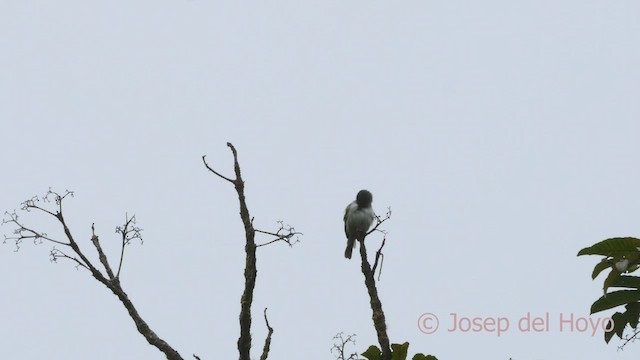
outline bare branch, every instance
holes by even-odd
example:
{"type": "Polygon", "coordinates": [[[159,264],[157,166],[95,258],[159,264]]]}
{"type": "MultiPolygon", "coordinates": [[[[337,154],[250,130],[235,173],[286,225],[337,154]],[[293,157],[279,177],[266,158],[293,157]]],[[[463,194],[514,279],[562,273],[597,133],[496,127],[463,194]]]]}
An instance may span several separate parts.
{"type": "MultiPolygon", "coordinates": [[[[34,244],[38,245],[43,243],[43,239],[60,245],[70,246],[70,244],[49,237],[46,233],[37,231],[27,227],[19,221],[19,217],[15,211],[11,212],[5,212],[5,218],[2,219],[2,225],[7,224],[13,224],[17,227],[13,231],[14,236],[8,236],[4,235],[4,239],[3,243],[5,243],[9,240],[14,241],[16,246],[15,251],[18,251],[23,240],[28,239],[33,239],[34,244]]],[[[55,215],[45,210],[45,212],[52,214],[55,218],[55,215]]]]}
{"type": "Polygon", "coordinates": [[[383,232],[383,231],[378,229],[381,224],[390,219],[391,215],[391,209],[392,208],[388,207],[384,218],[379,217],[381,216],[376,215],[376,225],[365,235],[368,235],[374,232],[375,231],[379,231],[383,232]]]}
{"type": "Polygon", "coordinates": [[[77,264],[75,268],[82,267],[86,269],[89,270],[89,268],[82,261],[77,258],[73,256],[68,255],[64,252],[54,247],[50,252],[50,261],[56,263],[57,263],[58,259],[63,258],[68,259],[73,261],[77,264]]]}
{"type": "MultiPolygon", "coordinates": [[[[63,196],[50,189],[42,199],[34,197],[22,203],[21,209],[25,211],[38,210],[55,217],[61,225],[68,242],[54,240],[41,233],[23,226],[15,212],[11,213],[7,212],[8,218],[3,219],[2,224],[13,223],[19,228],[13,232],[18,236],[12,237],[5,237],[5,242],[10,239],[16,241],[17,247],[23,239],[32,238],[36,241],[48,240],[58,244],[70,247],[75,255],[63,251],[54,247],[50,253],[50,260],[55,263],[59,259],[67,259],[76,263],[76,267],[82,267],[89,270],[93,277],[108,288],[122,303],[133,320],[140,334],[144,336],[147,342],[165,354],[168,360],[183,360],[179,353],[153,332],[142,318],[124,290],[121,288],[119,280],[115,278],[99,242],[98,237],[95,233],[95,227],[92,223],[92,236],[91,241],[98,251],[100,260],[108,274],[108,279],[96,268],[84,254],[75,240],[66,222],[62,212],[62,202],[68,196],[73,196],[73,192],[66,190],[63,196]],[[56,213],[36,204],[40,201],[47,202],[55,202],[57,209],[56,213]]],[[[140,238],[139,229],[128,224],[136,222],[129,218],[124,229],[123,241],[126,245],[131,239],[140,238]]]]}
{"type": "MultiPolygon", "coordinates": [[[[295,237],[302,234],[297,232],[294,228],[288,225],[286,226],[280,221],[280,228],[275,232],[256,230],[253,225],[254,218],[250,215],[246,201],[244,189],[244,184],[238,159],[238,154],[234,146],[229,141],[227,144],[233,154],[235,179],[231,179],[222,175],[214,170],[208,165],[203,155],[203,161],[207,169],[219,177],[233,184],[237,194],[240,208],[240,215],[245,231],[245,266],[244,273],[245,283],[244,290],[241,297],[241,307],[239,319],[240,325],[240,335],[237,342],[240,360],[249,360],[252,340],[250,331],[252,319],[251,314],[251,309],[257,274],[256,257],[256,251],[257,247],[274,243],[278,241],[283,241],[291,246],[298,241],[295,237]],[[256,232],[274,237],[274,239],[264,244],[256,245],[255,238],[256,232]]],[[[265,308],[264,316],[269,330],[269,334],[265,341],[265,346],[263,350],[262,358],[266,359],[269,349],[273,330],[269,325],[265,308]]]]}
{"type": "Polygon", "coordinates": [[[23,210],[29,211],[29,209],[37,209],[41,211],[45,212],[51,215],[56,216],[62,213],[62,202],[67,196],[74,197],[74,191],[65,190],[64,194],[60,194],[54,191],[49,188],[47,192],[42,198],[42,201],[49,203],[53,202],[57,205],[58,209],[55,214],[51,211],[35,205],[40,199],[36,196],[29,200],[23,202],[23,210]]]}
{"type": "Polygon", "coordinates": [[[207,162],[206,161],[206,155],[203,155],[202,158],[203,161],[205,166],[208,170],[212,172],[219,177],[229,182],[234,183],[234,180],[232,180],[219,173],[209,166],[207,162]]]}
{"type": "Polygon", "coordinates": [[[130,316],[133,320],[139,333],[144,336],[148,343],[164,353],[168,360],[183,360],[180,354],[156,334],[142,318],[124,290],[121,287],[119,282],[116,278],[115,281],[104,283],[119,299],[127,310],[130,316]]]}
{"type": "Polygon", "coordinates": [[[625,340],[624,341],[622,345],[618,347],[619,350],[623,350],[626,345],[631,342],[634,342],[640,338],[640,329],[639,331],[635,331],[632,335],[627,335],[621,340],[625,340]]]}
{"type": "Polygon", "coordinates": [[[347,345],[352,344],[354,347],[356,343],[355,339],[356,335],[352,334],[345,337],[343,331],[334,336],[334,343],[331,349],[331,353],[335,356],[336,360],[361,360],[357,352],[348,353],[346,350],[347,345]]]}
{"type": "Polygon", "coordinates": [[[368,235],[374,232],[379,232],[383,234],[383,239],[379,249],[377,250],[374,262],[372,269],[372,273],[375,274],[379,261],[380,259],[380,271],[378,274],[378,282],[380,279],[382,268],[382,263],[384,259],[384,254],[381,252],[386,242],[387,231],[379,228],[383,223],[391,218],[391,208],[387,206],[387,212],[383,218],[377,215],[376,216],[376,224],[373,229],[372,229],[366,234],[368,235]]]}
{"type": "Polygon", "coordinates": [[[193,357],[197,360],[201,360],[200,357],[196,356],[198,355],[193,354],[193,357]]]}
{"type": "Polygon", "coordinates": [[[383,311],[381,302],[378,294],[374,276],[367,258],[367,254],[366,250],[365,241],[360,241],[361,267],[362,272],[365,278],[365,285],[367,288],[370,299],[370,303],[372,311],[372,318],[377,335],[378,340],[382,354],[381,360],[391,360],[391,353],[390,344],[387,332],[385,315],[383,311]]]}
{"type": "Polygon", "coordinates": [[[268,334],[265,340],[265,342],[260,360],[265,360],[267,359],[270,348],[271,341],[274,330],[270,325],[268,320],[266,310],[267,312],[267,308],[265,308],[264,311],[264,317],[266,325],[268,329],[268,334]]]}
{"type": "Polygon", "coordinates": [[[130,244],[131,240],[138,239],[143,244],[143,240],[141,234],[142,229],[135,226],[136,222],[136,218],[135,215],[130,218],[125,214],[125,222],[123,226],[116,227],[116,233],[120,234],[122,239],[121,246],[121,250],[119,263],[117,272],[115,277],[119,278],[123,261],[124,253],[125,246],[130,244]]]}
{"type": "Polygon", "coordinates": [[[99,259],[105,269],[110,280],[112,280],[115,278],[112,270],[108,262],[106,255],[100,245],[98,236],[95,233],[95,224],[92,224],[91,228],[92,230],[92,235],[91,240],[93,244],[96,248],[98,252],[99,255],[99,259]]]}
{"type": "MultiPolygon", "coordinates": [[[[244,271],[245,283],[244,289],[241,299],[241,307],[239,319],[240,325],[240,335],[237,342],[240,360],[249,360],[252,339],[250,331],[251,327],[251,307],[253,300],[253,293],[255,288],[257,272],[256,261],[256,248],[255,237],[256,231],[253,225],[253,219],[250,214],[247,205],[244,190],[244,182],[242,178],[237,152],[234,146],[229,141],[227,144],[233,154],[235,178],[234,180],[224,176],[214,170],[208,165],[203,155],[203,161],[207,169],[212,172],[217,176],[233,184],[238,196],[240,211],[240,215],[245,231],[245,267],[244,271]]],[[[295,235],[292,227],[290,231],[282,233],[285,229],[281,224],[281,230],[275,233],[261,232],[278,238],[272,242],[279,241],[286,241],[290,242],[291,237],[295,235]]],[[[269,344],[271,340],[270,334],[267,339],[269,344]]],[[[266,342],[267,352],[269,346],[266,342]]],[[[265,321],[266,319],[266,311],[265,309],[265,321]]],[[[267,356],[263,351],[263,356],[267,356]]]]}
{"type": "Polygon", "coordinates": [[[68,197],[73,197],[74,192],[67,190],[62,195],[54,191],[49,188],[46,194],[41,197],[35,196],[21,203],[21,210],[28,212],[32,210],[40,211],[53,217],[62,225],[67,242],[56,240],[50,237],[45,233],[34,230],[26,226],[20,221],[16,211],[4,213],[9,218],[3,218],[3,224],[12,223],[18,227],[13,231],[16,236],[12,237],[5,236],[4,242],[11,240],[15,241],[16,245],[16,252],[19,248],[21,243],[24,239],[33,239],[35,244],[41,243],[45,240],[61,245],[71,247],[79,258],[68,254],[56,248],[50,252],[50,259],[54,262],[59,258],[66,258],[74,261],[78,265],[89,269],[94,277],[102,275],[91,263],[84,255],[79,248],[65,222],[62,212],[62,204],[64,199],[68,197]],[[57,213],[37,204],[41,202],[46,203],[54,203],[57,207],[57,213]]]}
{"type": "Polygon", "coordinates": [[[374,262],[372,269],[372,273],[374,273],[375,274],[379,259],[381,260],[380,263],[380,270],[378,274],[378,280],[379,282],[382,270],[382,266],[384,258],[384,253],[383,255],[382,250],[386,242],[386,233],[384,233],[383,239],[379,249],[377,250],[374,262]]]}
{"type": "MultiPolygon", "coordinates": [[[[57,215],[54,213],[36,204],[41,201],[40,197],[37,196],[37,195],[21,203],[21,210],[23,210],[29,212],[33,209],[41,211],[46,213],[55,217],[57,215]]],[[[47,197],[48,193],[46,193],[42,200],[46,202],[50,202],[47,197]]]]}
{"type": "Polygon", "coordinates": [[[284,225],[283,221],[279,221],[277,222],[280,226],[278,230],[275,233],[256,229],[255,231],[259,233],[269,235],[276,238],[263,244],[256,245],[256,247],[265,246],[279,241],[283,241],[289,245],[290,247],[299,242],[299,235],[302,235],[302,233],[296,231],[295,228],[289,225],[284,225]]]}
{"type": "Polygon", "coordinates": [[[244,191],[244,182],[242,178],[236,148],[228,141],[227,145],[232,151],[234,162],[234,170],[236,177],[234,181],[226,177],[213,170],[206,162],[204,155],[203,161],[208,170],[212,172],[219,177],[233,184],[237,192],[240,208],[240,216],[245,229],[245,268],[244,273],[245,281],[245,285],[243,293],[241,297],[241,309],[239,318],[240,326],[240,335],[237,342],[240,360],[250,360],[251,338],[251,308],[257,273],[256,262],[256,255],[255,232],[246,202],[244,191]]]}
{"type": "Polygon", "coordinates": [[[362,239],[357,239],[360,243],[361,267],[362,272],[365,278],[365,285],[367,288],[370,299],[370,303],[372,311],[372,318],[377,335],[378,341],[382,355],[381,360],[391,360],[391,353],[390,344],[387,332],[385,315],[383,311],[382,306],[377,289],[374,276],[378,261],[382,256],[382,249],[386,241],[386,232],[379,229],[380,225],[389,219],[391,215],[391,210],[389,207],[384,218],[376,216],[377,222],[373,229],[369,231],[366,235],[368,235],[375,231],[382,232],[385,236],[379,249],[376,255],[373,270],[368,260],[365,242],[366,236],[362,239]]]}

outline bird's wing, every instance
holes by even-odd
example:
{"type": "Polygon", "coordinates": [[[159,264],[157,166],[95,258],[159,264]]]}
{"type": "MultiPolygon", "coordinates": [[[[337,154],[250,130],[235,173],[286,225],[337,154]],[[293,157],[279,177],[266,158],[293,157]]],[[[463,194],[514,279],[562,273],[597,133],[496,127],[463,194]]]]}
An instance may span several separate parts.
{"type": "Polygon", "coordinates": [[[357,208],[357,204],[354,202],[352,202],[346,207],[344,217],[343,217],[345,232],[346,237],[349,238],[349,233],[347,227],[347,221],[349,216],[353,210],[357,208]]]}
{"type": "Polygon", "coordinates": [[[366,208],[366,212],[370,219],[370,223],[368,228],[367,231],[370,229],[373,224],[376,218],[375,212],[374,212],[372,208],[368,208],[367,210],[366,208]]]}

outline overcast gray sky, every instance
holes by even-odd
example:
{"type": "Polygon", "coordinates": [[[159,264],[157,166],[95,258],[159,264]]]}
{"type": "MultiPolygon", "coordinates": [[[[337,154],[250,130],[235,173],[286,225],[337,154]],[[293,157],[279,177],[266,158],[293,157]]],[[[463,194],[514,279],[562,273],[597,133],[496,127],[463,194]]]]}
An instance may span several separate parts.
{"type": "MultiPolygon", "coordinates": [[[[77,192],[66,206],[66,216],[83,248],[91,254],[91,222],[114,260],[118,242],[113,230],[128,214],[136,214],[146,242],[128,247],[121,283],[152,328],[187,358],[194,352],[204,359],[237,358],[239,300],[243,285],[243,231],[234,188],[203,169],[201,155],[224,174],[233,174],[227,140],[237,147],[246,184],[247,201],[257,227],[270,231],[281,219],[305,234],[295,248],[279,245],[260,248],[253,314],[267,307],[275,331],[270,359],[330,359],[332,338],[337,332],[356,333],[358,351],[376,342],[367,295],[357,259],[344,260],[343,210],[362,187],[371,190],[378,214],[392,207],[380,292],[392,342],[410,341],[410,353],[426,352],[444,359],[486,358],[523,360],[568,358],[629,359],[639,351],[637,343],[617,352],[618,341],[606,346],[600,333],[559,331],[559,316],[586,317],[591,303],[601,294],[601,279],[591,282],[590,273],[598,258],[576,258],[577,250],[611,236],[639,236],[638,165],[640,119],[640,4],[636,1],[415,1],[411,2],[331,1],[214,2],[202,1],[137,1],[0,2],[0,160],[2,164],[0,209],[13,210],[21,201],[52,188],[77,192]],[[451,313],[469,317],[506,317],[512,325],[505,333],[452,331],[451,313]],[[550,331],[523,334],[515,325],[528,312],[537,317],[550,313],[550,331]],[[434,335],[424,335],[417,326],[419,316],[427,311],[440,317],[441,327],[434,335]]],[[[162,354],[146,343],[117,299],[103,286],[69,263],[49,263],[50,245],[26,244],[15,254],[11,244],[0,247],[0,335],[2,359],[162,359],[162,354]]],[[[28,224],[59,236],[50,219],[32,213],[21,218],[28,224]]],[[[259,315],[253,322],[254,358],[258,356],[267,329],[259,315]]]]}

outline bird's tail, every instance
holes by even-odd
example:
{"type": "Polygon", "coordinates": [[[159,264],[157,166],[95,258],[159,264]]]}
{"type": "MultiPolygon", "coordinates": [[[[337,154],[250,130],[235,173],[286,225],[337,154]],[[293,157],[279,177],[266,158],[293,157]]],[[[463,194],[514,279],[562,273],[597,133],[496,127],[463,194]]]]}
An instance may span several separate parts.
{"type": "Polygon", "coordinates": [[[345,252],[345,258],[350,259],[351,259],[352,255],[352,252],[355,245],[355,238],[353,239],[348,239],[347,246],[345,252]]]}

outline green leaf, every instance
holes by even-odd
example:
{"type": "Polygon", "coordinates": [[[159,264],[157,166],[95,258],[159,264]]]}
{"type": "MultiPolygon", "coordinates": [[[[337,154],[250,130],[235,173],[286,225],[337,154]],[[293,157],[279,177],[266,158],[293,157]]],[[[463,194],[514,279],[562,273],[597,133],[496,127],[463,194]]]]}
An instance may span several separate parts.
{"type": "Polygon", "coordinates": [[[617,258],[628,257],[639,252],[638,248],[640,248],[640,239],[629,237],[622,238],[612,238],[604,240],[586,248],[584,248],[578,252],[577,256],[586,255],[599,255],[617,258]]]}
{"type": "Polygon", "coordinates": [[[611,285],[611,284],[619,278],[621,274],[617,269],[613,268],[605,280],[604,283],[603,289],[606,296],[607,290],[611,285]]]}
{"type": "Polygon", "coordinates": [[[609,284],[609,287],[622,287],[640,289],[640,277],[634,276],[633,276],[624,275],[620,276],[609,284]]]}
{"type": "Polygon", "coordinates": [[[380,360],[381,358],[381,353],[380,349],[373,345],[371,345],[365,352],[360,355],[364,356],[366,359],[371,360],[380,360]]]}
{"type": "Polygon", "coordinates": [[[623,313],[617,312],[610,318],[614,321],[614,327],[613,332],[621,339],[625,328],[628,323],[628,314],[627,312],[623,313]]]}
{"type": "Polygon", "coordinates": [[[438,360],[435,356],[429,355],[425,355],[421,353],[417,353],[419,354],[414,355],[412,359],[413,360],[438,360]]]}
{"type": "Polygon", "coordinates": [[[391,359],[394,360],[406,360],[408,352],[409,343],[407,342],[406,342],[402,344],[391,344],[392,355],[391,359]]]}
{"type": "Polygon", "coordinates": [[[626,307],[628,315],[628,321],[630,325],[633,329],[637,329],[638,323],[640,319],[640,303],[636,302],[634,303],[630,303],[626,305],[626,307]]]}
{"type": "Polygon", "coordinates": [[[640,290],[620,290],[622,291],[617,291],[604,295],[593,303],[591,307],[591,314],[610,309],[621,305],[639,301],[640,299],[640,290]]]}
{"type": "MultiPolygon", "coordinates": [[[[604,339],[607,344],[608,344],[615,333],[615,319],[614,321],[614,328],[609,331],[605,331],[604,334],[604,339]]],[[[618,314],[620,313],[615,313],[618,314]]],[[[615,314],[614,315],[615,317],[615,314]]],[[[613,320],[613,317],[612,318],[613,320]]]]}
{"type": "Polygon", "coordinates": [[[604,259],[602,261],[596,264],[593,270],[592,275],[592,279],[595,279],[601,272],[607,268],[612,267],[612,264],[611,264],[604,259]]]}

